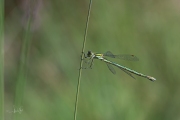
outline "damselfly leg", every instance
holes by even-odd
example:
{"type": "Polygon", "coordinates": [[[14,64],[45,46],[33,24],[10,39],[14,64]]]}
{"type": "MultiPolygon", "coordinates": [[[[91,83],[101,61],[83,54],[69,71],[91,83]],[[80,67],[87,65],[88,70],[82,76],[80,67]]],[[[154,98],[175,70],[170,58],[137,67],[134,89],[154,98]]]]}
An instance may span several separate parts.
{"type": "Polygon", "coordinates": [[[87,54],[84,54],[84,59],[83,57],[84,62],[83,66],[86,66],[82,68],[85,69],[90,69],[88,68],[92,69],[94,59],[93,56],[92,56],[90,51],[89,50],[87,54]]]}

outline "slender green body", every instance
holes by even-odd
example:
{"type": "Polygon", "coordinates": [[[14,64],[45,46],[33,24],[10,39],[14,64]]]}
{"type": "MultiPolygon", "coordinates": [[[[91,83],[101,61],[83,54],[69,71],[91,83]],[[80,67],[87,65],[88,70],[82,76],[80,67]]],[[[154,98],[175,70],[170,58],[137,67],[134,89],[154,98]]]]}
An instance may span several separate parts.
{"type": "Polygon", "coordinates": [[[116,63],[115,63],[103,58],[104,59],[99,59],[109,64],[111,64],[122,69],[137,75],[148,79],[152,81],[155,81],[156,79],[150,76],[145,75],[141,73],[135,71],[123,66],[116,63]]]}
{"type": "MultiPolygon", "coordinates": [[[[105,64],[106,62],[108,66],[110,70],[113,74],[115,74],[114,69],[108,65],[109,64],[113,65],[119,68],[125,72],[129,75],[134,78],[131,74],[130,73],[140,76],[148,79],[151,81],[155,81],[156,79],[153,77],[145,75],[141,73],[135,71],[123,66],[116,63],[110,61],[103,57],[106,56],[110,55],[108,56],[114,58],[118,55],[114,55],[109,51],[105,54],[97,54],[96,52],[96,54],[90,51],[88,51],[87,56],[84,56],[90,58],[89,60],[91,60],[90,68],[92,65],[93,59],[98,59],[105,62],[105,64]],[[129,73],[127,72],[131,72],[129,73]]],[[[133,55],[128,55],[128,57],[130,57],[133,55]]],[[[134,60],[137,60],[137,58],[135,57],[136,59],[134,60]]]]}

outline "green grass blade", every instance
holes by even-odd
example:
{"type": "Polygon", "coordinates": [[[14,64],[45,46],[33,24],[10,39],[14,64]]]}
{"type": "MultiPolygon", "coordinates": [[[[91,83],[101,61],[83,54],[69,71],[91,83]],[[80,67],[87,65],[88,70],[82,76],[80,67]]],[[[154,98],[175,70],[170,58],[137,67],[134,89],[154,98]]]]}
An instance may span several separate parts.
{"type": "Polygon", "coordinates": [[[0,120],[4,120],[4,0],[0,0],[0,120]]]}
{"type": "MultiPolygon", "coordinates": [[[[27,80],[27,66],[28,56],[28,52],[30,44],[31,34],[30,29],[31,31],[31,16],[32,18],[31,13],[28,18],[27,26],[25,31],[22,45],[20,62],[17,81],[16,83],[15,98],[15,108],[19,108],[23,107],[23,100],[25,88],[25,84],[27,80]]],[[[19,120],[20,116],[20,114],[14,114],[14,120],[19,120]]]]}
{"type": "Polygon", "coordinates": [[[78,78],[77,90],[76,95],[75,105],[74,116],[74,120],[78,119],[77,118],[77,110],[78,106],[79,94],[80,86],[81,78],[81,74],[83,62],[83,57],[84,55],[83,54],[85,49],[85,45],[87,36],[87,33],[89,21],[91,8],[92,4],[92,0],[90,0],[88,12],[86,24],[84,38],[83,44],[81,57],[80,66],[78,78]]]}

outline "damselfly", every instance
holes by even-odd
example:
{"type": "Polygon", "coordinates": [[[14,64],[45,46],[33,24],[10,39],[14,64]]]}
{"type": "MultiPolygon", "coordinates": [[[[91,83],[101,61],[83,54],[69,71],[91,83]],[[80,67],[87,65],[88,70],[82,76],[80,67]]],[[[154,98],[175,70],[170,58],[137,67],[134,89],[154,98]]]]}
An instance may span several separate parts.
{"type": "Polygon", "coordinates": [[[129,75],[133,78],[135,77],[131,74],[134,74],[148,79],[152,81],[153,81],[157,80],[153,77],[145,75],[141,73],[135,71],[123,66],[111,61],[110,61],[104,57],[107,57],[116,58],[132,61],[138,61],[138,58],[136,56],[132,55],[125,54],[119,55],[114,55],[109,51],[108,51],[104,54],[94,53],[90,51],[88,51],[88,52],[85,56],[85,58],[89,58],[88,62],[90,63],[90,67],[92,67],[93,61],[94,59],[98,59],[105,62],[107,65],[110,71],[114,74],[116,73],[116,72],[112,66],[110,65],[113,65],[119,68],[123,71],[129,75]]]}

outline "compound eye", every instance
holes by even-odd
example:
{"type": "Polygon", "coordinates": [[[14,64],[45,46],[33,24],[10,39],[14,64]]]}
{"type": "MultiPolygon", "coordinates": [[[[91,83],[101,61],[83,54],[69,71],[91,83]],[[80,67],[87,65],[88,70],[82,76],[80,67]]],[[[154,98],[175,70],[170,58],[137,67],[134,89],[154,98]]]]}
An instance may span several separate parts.
{"type": "Polygon", "coordinates": [[[90,51],[88,51],[87,55],[89,58],[92,54],[92,52],[90,51]]]}

